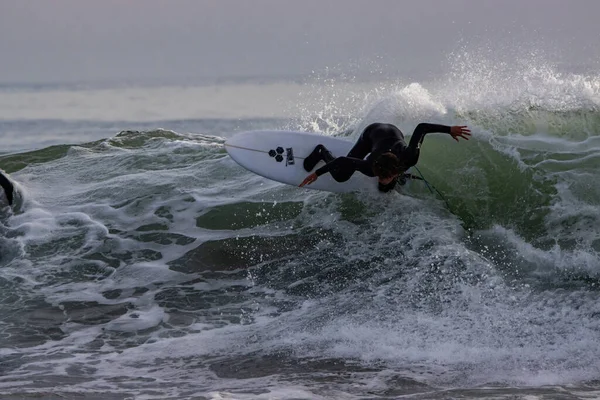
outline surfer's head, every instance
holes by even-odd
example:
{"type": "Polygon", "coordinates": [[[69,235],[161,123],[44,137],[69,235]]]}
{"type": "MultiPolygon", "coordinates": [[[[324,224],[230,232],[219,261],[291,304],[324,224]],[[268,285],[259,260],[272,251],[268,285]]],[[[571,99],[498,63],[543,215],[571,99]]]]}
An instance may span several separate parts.
{"type": "Polygon", "coordinates": [[[398,158],[394,154],[390,152],[386,152],[378,156],[373,163],[372,169],[374,174],[379,178],[379,182],[385,184],[389,183],[399,175],[402,171],[401,163],[398,158]]]}

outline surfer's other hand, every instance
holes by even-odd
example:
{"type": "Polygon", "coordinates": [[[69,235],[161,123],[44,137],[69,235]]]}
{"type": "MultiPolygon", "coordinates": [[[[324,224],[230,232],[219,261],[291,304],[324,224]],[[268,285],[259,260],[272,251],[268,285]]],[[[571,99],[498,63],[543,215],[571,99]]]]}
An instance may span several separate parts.
{"type": "Polygon", "coordinates": [[[458,137],[468,140],[471,135],[470,130],[467,126],[453,126],[452,125],[450,135],[451,133],[452,138],[458,142],[459,141],[458,137]]]}
{"type": "Polygon", "coordinates": [[[302,187],[308,184],[310,184],[317,180],[318,176],[316,173],[311,173],[313,174],[308,175],[304,180],[299,186],[300,187],[302,187]]]}

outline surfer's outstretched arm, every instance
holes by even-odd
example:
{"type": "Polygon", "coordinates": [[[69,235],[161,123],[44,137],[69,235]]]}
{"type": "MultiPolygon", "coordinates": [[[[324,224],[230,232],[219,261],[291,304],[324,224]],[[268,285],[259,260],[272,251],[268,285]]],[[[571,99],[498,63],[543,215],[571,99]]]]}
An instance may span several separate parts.
{"type": "Polygon", "coordinates": [[[449,133],[458,143],[458,139],[461,138],[468,140],[471,133],[467,126],[450,126],[437,124],[421,123],[415,128],[408,147],[415,148],[419,148],[423,141],[426,134],[429,133],[449,133]]]}
{"type": "Polygon", "coordinates": [[[420,123],[415,129],[408,145],[401,153],[400,157],[406,169],[407,169],[417,164],[420,153],[420,148],[426,134],[438,132],[441,133],[449,133],[457,142],[459,137],[468,140],[471,134],[469,129],[465,126],[450,126],[425,123],[420,123]]]}

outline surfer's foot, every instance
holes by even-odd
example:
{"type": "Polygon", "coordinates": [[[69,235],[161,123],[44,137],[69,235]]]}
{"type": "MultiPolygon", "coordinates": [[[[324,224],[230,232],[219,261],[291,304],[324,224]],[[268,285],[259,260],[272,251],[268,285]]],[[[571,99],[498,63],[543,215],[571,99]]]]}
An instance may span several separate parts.
{"type": "Polygon", "coordinates": [[[334,159],[332,155],[327,149],[326,147],[319,143],[315,148],[311,154],[307,157],[305,159],[303,164],[304,168],[307,172],[311,172],[321,159],[327,163],[334,159]]]}
{"type": "Polygon", "coordinates": [[[322,159],[321,156],[321,152],[324,147],[324,146],[320,144],[315,147],[315,148],[310,155],[305,158],[303,163],[304,169],[308,172],[312,171],[318,162],[322,159]]]}

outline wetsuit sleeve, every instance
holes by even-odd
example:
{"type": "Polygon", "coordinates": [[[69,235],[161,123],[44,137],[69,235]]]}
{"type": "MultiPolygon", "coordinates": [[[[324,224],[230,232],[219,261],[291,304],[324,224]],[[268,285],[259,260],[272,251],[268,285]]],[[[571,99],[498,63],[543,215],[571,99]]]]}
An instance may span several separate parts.
{"type": "Polygon", "coordinates": [[[354,171],[358,171],[368,176],[374,176],[372,169],[368,161],[356,158],[342,156],[336,158],[322,167],[316,170],[315,173],[320,176],[328,172],[334,172],[341,175],[346,175],[350,176],[354,171]]]}
{"type": "Polygon", "coordinates": [[[424,137],[427,133],[446,133],[450,134],[451,130],[451,126],[442,125],[436,124],[424,123],[420,123],[415,129],[411,138],[409,145],[409,147],[415,148],[419,147],[418,145],[422,144],[424,137]]]}

